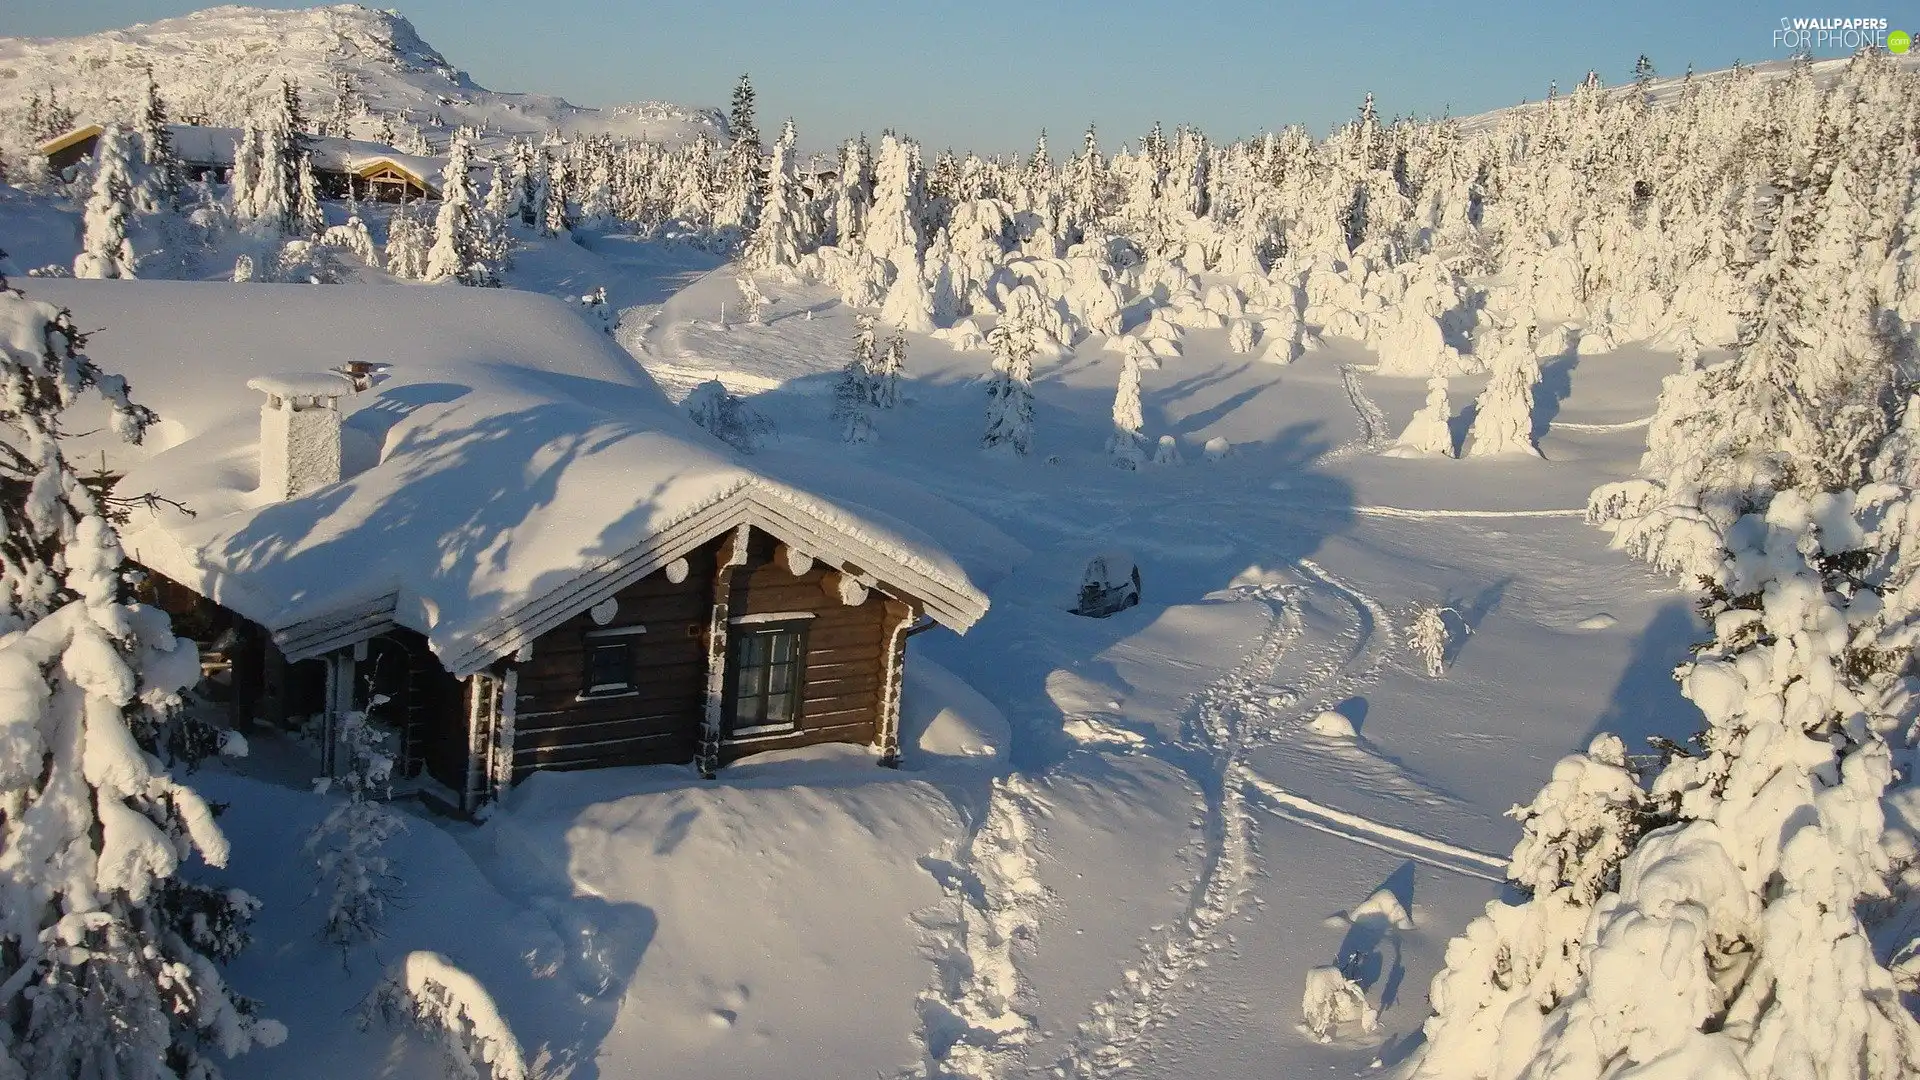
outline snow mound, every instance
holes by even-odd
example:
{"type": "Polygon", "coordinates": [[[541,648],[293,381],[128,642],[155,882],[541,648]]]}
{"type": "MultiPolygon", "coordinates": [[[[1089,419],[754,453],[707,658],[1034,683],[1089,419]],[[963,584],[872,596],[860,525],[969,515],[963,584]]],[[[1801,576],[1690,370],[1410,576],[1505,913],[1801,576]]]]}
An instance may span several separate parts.
{"type": "Polygon", "coordinates": [[[1351,721],[1341,713],[1334,711],[1322,711],[1310,722],[1309,727],[1316,733],[1329,738],[1354,738],[1357,733],[1351,721]]]}

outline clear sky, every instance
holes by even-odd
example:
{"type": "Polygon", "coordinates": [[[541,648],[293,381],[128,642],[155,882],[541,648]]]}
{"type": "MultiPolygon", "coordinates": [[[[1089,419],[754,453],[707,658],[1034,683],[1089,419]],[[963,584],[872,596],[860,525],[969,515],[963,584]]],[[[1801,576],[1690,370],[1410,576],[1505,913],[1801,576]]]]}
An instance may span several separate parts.
{"type": "MultiPolygon", "coordinates": [[[[1612,0],[1606,3],[1528,0],[1348,0],[1344,2],[1108,0],[707,0],[659,3],[572,0],[373,0],[398,3],[424,38],[489,89],[553,92],[590,106],[647,98],[723,107],[737,74],[748,71],[759,93],[761,129],[770,135],[785,116],[795,117],[805,146],[826,146],[846,135],[894,127],[930,146],[995,152],[1025,149],[1044,126],[1058,154],[1095,121],[1107,146],[1136,139],[1154,121],[1197,124],[1215,137],[1236,137],[1296,122],[1321,135],[1373,91],[1382,114],[1465,114],[1543,96],[1551,79],[1567,89],[1591,68],[1610,84],[1623,82],[1643,51],[1665,75],[1787,56],[1771,39],[1781,16],[1887,16],[1896,28],[1920,31],[1920,16],[1911,5],[1878,0],[1758,8],[1749,0],[1612,0]]],[[[183,0],[3,0],[0,34],[66,36],[167,17],[210,5],[183,0]]]]}

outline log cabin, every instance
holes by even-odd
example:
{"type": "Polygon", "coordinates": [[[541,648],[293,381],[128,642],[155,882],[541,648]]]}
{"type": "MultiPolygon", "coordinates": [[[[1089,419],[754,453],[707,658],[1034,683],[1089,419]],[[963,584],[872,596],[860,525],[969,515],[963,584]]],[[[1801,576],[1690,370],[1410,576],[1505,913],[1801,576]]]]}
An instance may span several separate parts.
{"type": "MultiPolygon", "coordinates": [[[[445,167],[445,158],[407,154],[380,143],[338,137],[303,135],[321,196],[331,198],[349,197],[384,202],[403,202],[439,198],[439,179],[445,167]]],[[[186,179],[224,183],[230,178],[242,129],[173,124],[167,126],[186,179]]],[[[42,143],[39,148],[53,175],[58,176],[93,157],[104,129],[100,123],[89,123],[42,143]]]]}
{"type": "Polygon", "coordinates": [[[35,295],[69,307],[92,325],[139,329],[99,335],[88,351],[163,417],[150,444],[112,463],[120,490],[172,499],[137,511],[122,533],[147,595],[202,645],[207,687],[236,723],[335,726],[342,715],[366,708],[398,733],[398,771],[427,793],[472,813],[536,770],[676,764],[707,778],[744,755],[831,742],[864,745],[881,766],[901,761],[900,712],[908,638],[939,625],[964,633],[988,608],[984,588],[1018,550],[988,525],[909,484],[847,465],[838,448],[745,458],[691,424],[624,352],[560,301],[507,290],[57,280],[35,295]],[[283,370],[254,375],[263,356],[283,370]],[[369,357],[329,371],[326,360],[369,357]]]}

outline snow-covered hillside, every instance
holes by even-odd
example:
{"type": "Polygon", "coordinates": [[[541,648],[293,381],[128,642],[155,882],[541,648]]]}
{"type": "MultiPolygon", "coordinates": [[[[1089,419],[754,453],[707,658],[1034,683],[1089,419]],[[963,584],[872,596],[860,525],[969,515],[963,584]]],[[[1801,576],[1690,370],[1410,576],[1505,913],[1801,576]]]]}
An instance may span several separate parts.
{"type": "MultiPolygon", "coordinates": [[[[237,6],[212,8],[180,17],[75,38],[0,38],[0,149],[16,155],[25,147],[21,121],[30,97],[54,92],[79,121],[128,121],[141,97],[148,66],[176,117],[203,117],[214,125],[239,126],[258,103],[279,92],[279,80],[286,77],[299,89],[310,114],[323,115],[334,106],[341,75],[349,75],[369,110],[421,128],[437,146],[448,127],[466,125],[501,135],[539,135],[548,131],[674,141],[702,132],[723,135],[725,122],[716,110],[645,101],[590,109],[551,95],[494,91],[478,85],[424,40],[400,12],[347,4],[299,10],[275,10],[237,6]]],[[[374,134],[378,120],[367,120],[362,135],[374,134]]]]}

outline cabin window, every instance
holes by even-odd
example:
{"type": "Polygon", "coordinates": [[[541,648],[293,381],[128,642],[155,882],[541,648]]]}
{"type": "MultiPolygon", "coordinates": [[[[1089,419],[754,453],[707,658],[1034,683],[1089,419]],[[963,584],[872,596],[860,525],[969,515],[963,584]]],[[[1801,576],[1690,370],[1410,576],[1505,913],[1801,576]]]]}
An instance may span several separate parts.
{"type": "Polygon", "coordinates": [[[783,623],[756,623],[738,627],[734,630],[732,665],[733,699],[730,714],[730,736],[743,737],[789,731],[795,728],[799,713],[806,622],[783,623]]]}
{"type": "Polygon", "coordinates": [[[633,665],[631,643],[623,640],[605,642],[589,641],[587,646],[585,684],[581,696],[598,696],[625,693],[633,689],[633,665]]]}

